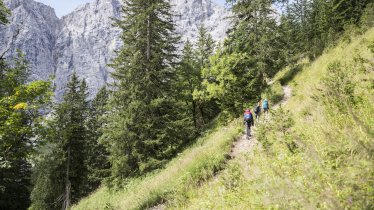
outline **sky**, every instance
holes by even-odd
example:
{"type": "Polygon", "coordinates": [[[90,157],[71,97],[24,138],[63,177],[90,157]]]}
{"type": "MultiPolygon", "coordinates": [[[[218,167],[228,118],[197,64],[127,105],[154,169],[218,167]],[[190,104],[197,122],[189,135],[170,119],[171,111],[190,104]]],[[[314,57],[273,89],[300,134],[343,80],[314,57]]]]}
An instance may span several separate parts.
{"type": "MultiPolygon", "coordinates": [[[[62,17],[62,16],[67,14],[74,10],[78,6],[82,4],[94,1],[95,0],[37,0],[35,1],[41,2],[54,8],[58,17],[62,17]]],[[[226,0],[212,0],[222,5],[224,5],[225,1],[226,0]]]]}

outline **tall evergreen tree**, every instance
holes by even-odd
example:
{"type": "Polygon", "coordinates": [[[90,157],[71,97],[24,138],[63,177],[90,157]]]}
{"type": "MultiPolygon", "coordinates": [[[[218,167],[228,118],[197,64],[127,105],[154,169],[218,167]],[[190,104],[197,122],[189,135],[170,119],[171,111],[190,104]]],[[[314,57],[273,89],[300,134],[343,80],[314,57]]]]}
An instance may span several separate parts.
{"type": "Polygon", "coordinates": [[[104,123],[105,116],[108,112],[107,105],[109,94],[106,87],[102,87],[98,93],[91,103],[89,111],[87,123],[88,133],[88,138],[86,142],[86,152],[85,164],[88,168],[87,181],[87,192],[91,192],[98,188],[103,180],[110,175],[110,164],[108,158],[109,154],[104,145],[98,141],[102,135],[102,131],[101,129],[104,123]]]}
{"type": "Polygon", "coordinates": [[[199,75],[198,80],[199,80],[199,84],[195,86],[194,95],[194,99],[197,105],[196,116],[198,123],[198,127],[200,131],[203,126],[218,114],[219,110],[215,100],[213,99],[209,99],[206,97],[201,97],[201,95],[196,93],[203,93],[202,88],[202,83],[204,78],[202,76],[202,70],[209,67],[210,63],[209,59],[214,53],[216,45],[210,33],[208,33],[204,25],[199,26],[198,38],[196,44],[196,48],[194,51],[196,63],[196,67],[199,71],[199,75]]]}
{"type": "Polygon", "coordinates": [[[260,73],[262,78],[271,78],[284,63],[276,58],[280,58],[278,55],[282,46],[279,44],[276,31],[277,25],[275,18],[275,12],[272,7],[273,0],[245,0],[241,1],[233,0],[228,0],[228,2],[234,3],[232,9],[234,13],[234,27],[228,33],[228,39],[225,46],[228,52],[245,53],[252,58],[256,60],[255,65],[250,68],[256,68],[260,73]]]}
{"type": "Polygon", "coordinates": [[[209,34],[204,24],[199,27],[198,35],[198,39],[196,44],[196,48],[195,52],[198,66],[201,69],[205,67],[209,64],[209,57],[213,55],[215,47],[215,43],[210,33],[209,34]]]}
{"type": "Polygon", "coordinates": [[[47,152],[41,156],[40,161],[37,161],[35,175],[35,186],[32,193],[32,209],[56,209],[57,207],[65,209],[69,209],[72,204],[87,194],[86,186],[87,168],[84,161],[86,156],[86,142],[88,137],[88,133],[86,125],[86,120],[88,115],[87,86],[84,80],[79,81],[74,72],[67,87],[63,102],[59,104],[49,125],[50,129],[44,136],[45,143],[47,152]]]}
{"type": "Polygon", "coordinates": [[[172,157],[186,138],[184,134],[185,122],[180,113],[182,104],[178,99],[175,86],[176,72],[174,66],[176,58],[176,46],[178,39],[174,33],[174,26],[170,12],[170,5],[168,1],[162,0],[128,0],[123,2],[123,19],[117,21],[117,26],[122,29],[122,39],[124,46],[119,52],[112,65],[115,70],[112,76],[116,80],[115,89],[110,101],[110,113],[107,124],[104,130],[102,141],[110,144],[110,159],[112,166],[112,177],[121,180],[127,177],[139,175],[159,167],[172,157]]]}
{"type": "Polygon", "coordinates": [[[197,65],[196,56],[194,55],[194,51],[193,46],[188,39],[185,43],[182,53],[182,56],[179,68],[178,69],[178,75],[179,85],[181,97],[186,103],[189,108],[188,114],[189,113],[194,124],[195,132],[198,132],[201,124],[203,123],[199,122],[197,112],[198,114],[198,102],[193,97],[194,90],[201,85],[201,79],[200,70],[197,65]]]}

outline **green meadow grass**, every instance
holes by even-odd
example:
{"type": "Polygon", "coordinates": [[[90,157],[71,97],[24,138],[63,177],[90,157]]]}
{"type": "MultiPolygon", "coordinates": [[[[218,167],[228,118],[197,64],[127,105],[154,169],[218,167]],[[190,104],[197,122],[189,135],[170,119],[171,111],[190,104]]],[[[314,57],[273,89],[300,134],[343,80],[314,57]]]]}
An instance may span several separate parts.
{"type": "Polygon", "coordinates": [[[174,200],[184,198],[184,194],[190,189],[211,178],[217,171],[221,170],[225,163],[233,141],[238,137],[241,131],[241,124],[237,119],[227,125],[216,128],[205,136],[201,138],[190,148],[181,153],[162,169],[145,177],[131,179],[127,185],[122,189],[116,190],[111,190],[106,187],[102,187],[92,194],[78,203],[73,209],[101,209],[143,209],[154,206],[167,200],[174,200]]]}
{"type": "Polygon", "coordinates": [[[341,43],[325,52],[322,56],[313,62],[305,60],[299,63],[297,67],[286,68],[276,76],[274,85],[266,97],[275,96],[275,102],[281,94],[281,85],[288,85],[292,87],[292,97],[285,106],[273,114],[272,122],[258,126],[256,135],[260,143],[251,153],[240,156],[233,160],[227,161],[227,156],[233,141],[241,134],[241,121],[237,120],[226,126],[218,127],[203,137],[161,169],[145,177],[131,179],[123,189],[113,190],[103,187],[81,201],[73,209],[144,209],[163,203],[164,208],[175,209],[327,209],[373,209],[374,205],[373,149],[374,77],[370,62],[374,63],[373,55],[368,47],[374,43],[374,28],[364,34],[341,43]],[[349,74],[352,81],[356,86],[353,94],[361,106],[356,107],[357,117],[361,120],[356,120],[351,116],[333,114],[320,97],[328,90],[322,84],[323,79],[329,76],[328,68],[335,62],[340,62],[349,74]],[[362,71],[348,67],[361,59],[368,61],[363,66],[370,70],[362,71]]]}
{"type": "Polygon", "coordinates": [[[374,203],[374,120],[374,52],[370,52],[369,46],[374,46],[374,28],[363,34],[348,41],[343,41],[333,48],[327,49],[325,53],[312,63],[306,60],[297,65],[302,65],[302,69],[286,68],[275,77],[276,83],[287,84],[291,86],[293,90],[291,98],[284,107],[273,113],[272,122],[257,127],[257,136],[259,143],[253,152],[241,156],[229,162],[227,166],[216,179],[208,181],[197,188],[191,188],[182,202],[171,200],[166,204],[169,209],[374,209],[374,203]],[[328,69],[333,67],[336,62],[341,63],[343,71],[347,76],[342,78],[347,84],[349,93],[351,83],[355,85],[352,95],[357,104],[353,109],[354,116],[349,115],[349,107],[343,106],[346,95],[335,92],[342,91],[341,87],[331,90],[323,85],[326,78],[334,79],[328,69]],[[333,97],[334,90],[337,97],[341,97],[342,101],[332,101],[333,106],[323,102],[333,97]],[[336,110],[339,104],[343,104],[342,113],[336,110]],[[366,62],[360,65],[360,60],[366,62]]]}

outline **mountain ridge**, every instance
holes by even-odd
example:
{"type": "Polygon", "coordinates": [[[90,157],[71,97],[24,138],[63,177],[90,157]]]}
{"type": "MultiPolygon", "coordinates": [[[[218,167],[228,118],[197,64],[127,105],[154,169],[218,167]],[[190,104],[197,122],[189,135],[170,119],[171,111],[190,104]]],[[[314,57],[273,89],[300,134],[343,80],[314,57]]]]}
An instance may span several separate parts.
{"type": "MultiPolygon", "coordinates": [[[[57,100],[61,99],[70,76],[75,71],[80,78],[86,79],[91,97],[104,85],[113,81],[110,77],[111,70],[107,65],[115,55],[115,51],[122,46],[119,29],[112,26],[112,18],[121,18],[121,5],[119,0],[99,0],[79,6],[72,12],[59,18],[56,15],[54,9],[42,3],[31,0],[6,0],[5,4],[11,9],[13,14],[10,18],[10,24],[6,26],[0,26],[0,48],[4,49],[14,44],[5,57],[15,57],[17,48],[26,54],[26,59],[31,63],[31,73],[29,80],[48,79],[51,75],[55,75],[54,85],[57,100]],[[19,28],[20,32],[13,41],[13,39],[19,28]],[[24,23],[21,19],[29,22],[24,23]]],[[[182,36],[182,41],[188,40],[195,41],[197,37],[198,28],[202,23],[217,41],[222,41],[230,24],[226,17],[231,14],[228,10],[209,0],[171,0],[172,7],[175,14],[176,31],[182,36]]]]}

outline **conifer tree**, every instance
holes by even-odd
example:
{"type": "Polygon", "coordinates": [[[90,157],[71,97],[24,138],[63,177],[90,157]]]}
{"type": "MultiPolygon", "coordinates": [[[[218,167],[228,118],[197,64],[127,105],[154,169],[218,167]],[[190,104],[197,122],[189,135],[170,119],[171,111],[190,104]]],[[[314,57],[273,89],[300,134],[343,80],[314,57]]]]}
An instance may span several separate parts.
{"type": "Polygon", "coordinates": [[[63,102],[57,105],[53,118],[49,124],[49,131],[43,136],[45,145],[49,148],[45,154],[42,153],[37,163],[34,178],[35,186],[32,193],[32,209],[54,209],[58,208],[69,209],[72,204],[87,194],[87,167],[84,163],[86,155],[86,142],[88,137],[88,133],[86,125],[86,119],[88,114],[87,87],[85,80],[79,81],[74,72],[67,86],[67,90],[64,96],[63,102]]]}
{"type": "Polygon", "coordinates": [[[85,159],[85,164],[88,168],[87,181],[87,192],[91,192],[101,185],[103,180],[110,175],[110,164],[108,158],[109,154],[103,144],[99,142],[99,138],[102,136],[102,132],[101,128],[104,123],[105,116],[108,112],[107,105],[109,94],[105,87],[102,87],[98,93],[91,103],[89,111],[87,123],[88,133],[88,137],[86,145],[87,156],[85,159]]]}
{"type": "Polygon", "coordinates": [[[199,78],[200,84],[195,86],[194,95],[194,99],[197,105],[196,115],[198,123],[199,130],[201,130],[203,126],[218,114],[219,110],[215,100],[213,98],[208,100],[208,98],[196,93],[202,93],[202,81],[203,83],[202,71],[204,68],[208,68],[210,64],[209,59],[213,54],[215,47],[215,43],[210,33],[208,33],[204,25],[201,25],[199,28],[198,39],[196,43],[196,49],[194,50],[196,62],[197,63],[196,67],[199,71],[199,78]]]}
{"type": "Polygon", "coordinates": [[[215,43],[210,33],[208,33],[206,27],[202,24],[199,28],[198,35],[198,39],[196,45],[196,50],[195,50],[198,67],[199,68],[201,69],[205,67],[209,64],[209,57],[214,54],[215,43]]]}
{"type": "Polygon", "coordinates": [[[170,5],[168,1],[162,0],[129,0],[123,2],[123,18],[116,23],[123,31],[121,36],[124,46],[118,53],[112,65],[115,70],[112,76],[116,80],[115,89],[110,101],[110,114],[107,119],[108,123],[105,128],[102,140],[110,145],[110,159],[112,166],[112,177],[121,180],[130,176],[136,176],[152,170],[161,166],[171,157],[186,140],[184,129],[186,128],[184,117],[180,115],[183,111],[181,101],[178,100],[175,85],[176,74],[174,66],[176,58],[176,46],[178,39],[174,33],[174,25],[170,11],[170,5]]]}
{"type": "Polygon", "coordinates": [[[200,68],[198,68],[197,60],[194,51],[193,46],[189,40],[187,40],[183,48],[181,61],[178,70],[178,76],[181,99],[185,101],[186,104],[189,108],[188,112],[190,116],[190,119],[192,119],[196,134],[200,130],[202,123],[198,116],[198,102],[193,96],[195,89],[200,89],[201,83],[201,79],[200,68]]]}
{"type": "Polygon", "coordinates": [[[279,52],[282,46],[279,46],[278,37],[277,39],[276,32],[277,26],[275,18],[275,13],[272,7],[273,0],[246,0],[242,1],[231,0],[227,1],[235,3],[232,9],[234,13],[234,26],[228,34],[228,40],[225,47],[228,52],[245,53],[252,58],[256,60],[255,65],[250,68],[256,68],[260,73],[262,78],[269,78],[273,76],[283,63],[282,61],[277,60],[279,52]]]}

